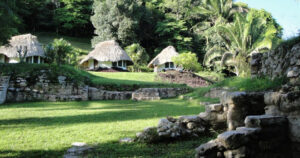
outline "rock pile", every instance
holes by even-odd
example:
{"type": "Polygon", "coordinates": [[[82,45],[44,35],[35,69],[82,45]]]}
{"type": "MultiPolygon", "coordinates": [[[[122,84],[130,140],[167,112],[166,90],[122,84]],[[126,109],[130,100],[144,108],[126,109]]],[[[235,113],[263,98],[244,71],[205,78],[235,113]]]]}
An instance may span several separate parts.
{"type": "Polygon", "coordinates": [[[233,131],[228,131],[218,135],[217,139],[211,141],[205,144],[203,144],[196,149],[196,157],[199,158],[263,158],[270,157],[284,158],[291,157],[289,151],[288,143],[287,120],[285,117],[265,115],[258,115],[256,116],[250,116],[246,117],[245,122],[245,127],[240,127],[233,131]]]}
{"type": "Polygon", "coordinates": [[[172,140],[189,137],[198,137],[207,133],[208,131],[208,124],[198,116],[182,116],[177,119],[170,117],[165,118],[167,119],[161,119],[159,122],[157,127],[152,127],[144,129],[144,131],[139,133],[137,133],[136,138],[137,141],[142,142],[151,143],[159,141],[168,140],[172,140]]]}
{"type": "Polygon", "coordinates": [[[158,76],[159,80],[160,80],[172,83],[185,84],[193,88],[200,87],[204,87],[210,85],[212,82],[207,79],[190,72],[183,72],[175,71],[171,71],[169,72],[163,73],[159,73],[158,76]]]}
{"type": "Polygon", "coordinates": [[[186,137],[199,137],[200,135],[207,134],[210,129],[219,130],[228,128],[229,130],[233,130],[241,126],[245,126],[243,121],[247,115],[259,115],[264,113],[264,109],[265,105],[263,102],[264,98],[264,93],[256,93],[234,92],[224,92],[221,97],[221,104],[212,104],[206,105],[206,111],[194,116],[182,116],[177,119],[170,117],[160,120],[157,127],[153,127],[147,128],[142,132],[138,133],[136,140],[143,142],[150,142],[148,143],[164,140],[185,138],[186,137]]]}

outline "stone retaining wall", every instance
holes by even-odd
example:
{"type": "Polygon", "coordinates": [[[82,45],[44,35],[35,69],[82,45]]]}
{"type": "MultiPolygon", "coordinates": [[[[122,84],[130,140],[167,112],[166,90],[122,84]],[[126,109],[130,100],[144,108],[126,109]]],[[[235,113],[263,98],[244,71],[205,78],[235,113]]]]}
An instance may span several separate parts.
{"type": "Polygon", "coordinates": [[[132,93],[132,99],[135,100],[158,100],[166,98],[173,98],[178,96],[182,94],[188,93],[191,90],[187,88],[142,88],[132,93]]]}
{"type": "Polygon", "coordinates": [[[265,53],[257,53],[252,55],[251,66],[251,70],[252,76],[267,76],[272,78],[281,77],[285,77],[289,78],[291,82],[297,83],[298,82],[299,84],[300,70],[300,44],[296,44],[291,50],[287,50],[282,47],[279,47],[278,49],[265,53]]]}
{"type": "Polygon", "coordinates": [[[111,91],[105,90],[101,88],[90,87],[86,85],[75,85],[66,81],[66,77],[62,76],[58,76],[56,83],[47,79],[47,75],[43,74],[38,77],[37,81],[33,82],[28,79],[23,78],[19,77],[10,80],[4,101],[9,102],[39,101],[75,101],[98,100],[129,100],[133,98],[135,100],[157,100],[159,99],[175,97],[182,94],[186,93],[190,90],[186,88],[141,88],[134,92],[132,91],[111,91]]]}

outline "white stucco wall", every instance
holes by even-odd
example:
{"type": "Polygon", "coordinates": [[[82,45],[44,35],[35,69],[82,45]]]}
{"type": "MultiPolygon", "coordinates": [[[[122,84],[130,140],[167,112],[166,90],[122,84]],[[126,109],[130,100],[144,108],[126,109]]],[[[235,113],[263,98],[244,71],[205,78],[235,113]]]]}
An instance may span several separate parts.
{"type": "Polygon", "coordinates": [[[89,59],[88,62],[88,68],[90,69],[94,69],[94,59],[89,59]]]}
{"type": "Polygon", "coordinates": [[[165,68],[165,64],[161,64],[163,65],[158,65],[154,67],[154,72],[159,72],[163,71],[163,69],[167,70],[176,70],[174,69],[179,70],[181,70],[181,68],[177,67],[176,66],[174,63],[174,68],[170,68],[170,69],[169,68],[165,68]]]}
{"type": "Polygon", "coordinates": [[[0,54],[0,63],[4,63],[5,61],[5,56],[2,54],[0,54]]]}
{"type": "MultiPolygon", "coordinates": [[[[88,69],[96,69],[100,67],[103,68],[112,68],[113,66],[113,62],[107,61],[98,61],[97,65],[95,65],[95,61],[94,59],[90,59],[89,61],[88,59],[88,69]]],[[[123,61],[122,66],[120,66],[122,67],[118,66],[119,68],[123,68],[125,71],[127,68],[126,61],[123,61]]]]}
{"type": "Polygon", "coordinates": [[[9,58],[9,63],[19,63],[20,62],[19,58],[9,58]]]}
{"type": "Polygon", "coordinates": [[[100,62],[99,61],[97,67],[110,68],[112,67],[112,62],[106,61],[105,62],[103,61],[100,62]]]}
{"type": "Polygon", "coordinates": [[[155,72],[160,72],[165,68],[165,64],[161,64],[163,65],[159,65],[155,66],[154,71],[155,72]]]}

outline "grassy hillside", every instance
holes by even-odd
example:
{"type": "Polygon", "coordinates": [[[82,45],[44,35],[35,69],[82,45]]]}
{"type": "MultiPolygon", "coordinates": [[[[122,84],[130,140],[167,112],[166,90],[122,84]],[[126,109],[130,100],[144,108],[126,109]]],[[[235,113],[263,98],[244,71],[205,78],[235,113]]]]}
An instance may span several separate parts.
{"type": "Polygon", "coordinates": [[[78,48],[84,50],[88,52],[92,50],[91,43],[91,39],[87,38],[79,38],[66,36],[58,35],[55,33],[44,32],[40,32],[35,34],[38,38],[39,42],[40,42],[45,45],[52,42],[55,38],[63,38],[68,41],[76,48],[78,48]]]}

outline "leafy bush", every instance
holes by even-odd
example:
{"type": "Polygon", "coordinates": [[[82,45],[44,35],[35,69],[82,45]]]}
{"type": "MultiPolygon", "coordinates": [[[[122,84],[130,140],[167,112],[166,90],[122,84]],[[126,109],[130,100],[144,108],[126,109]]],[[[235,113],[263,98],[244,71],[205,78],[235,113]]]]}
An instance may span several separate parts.
{"type": "Polygon", "coordinates": [[[141,67],[147,64],[149,58],[148,54],[147,54],[145,49],[141,46],[140,45],[140,44],[135,43],[131,45],[130,45],[125,48],[125,50],[128,54],[132,60],[134,65],[132,66],[131,71],[134,72],[139,72],[141,71],[141,67]]]}
{"type": "Polygon", "coordinates": [[[60,65],[63,64],[76,65],[78,61],[77,62],[77,57],[80,55],[81,51],[74,49],[69,42],[62,38],[60,39],[54,39],[54,41],[46,46],[45,48],[46,56],[46,62],[52,64],[56,64],[60,65]]]}
{"type": "Polygon", "coordinates": [[[186,52],[188,53],[183,53],[177,56],[172,58],[172,59],[175,64],[176,65],[183,68],[184,70],[191,71],[199,71],[201,70],[201,66],[199,62],[198,64],[198,60],[197,55],[191,52],[186,52]]]}

